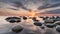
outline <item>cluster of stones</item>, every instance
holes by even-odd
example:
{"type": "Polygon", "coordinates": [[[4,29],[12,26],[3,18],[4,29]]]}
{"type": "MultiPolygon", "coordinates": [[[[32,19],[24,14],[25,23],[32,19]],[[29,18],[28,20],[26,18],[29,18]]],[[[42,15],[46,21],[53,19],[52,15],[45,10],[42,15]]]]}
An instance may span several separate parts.
{"type": "MultiPolygon", "coordinates": [[[[45,17],[41,16],[38,18],[42,18],[44,22],[42,23],[43,22],[38,22],[40,21],[36,19],[36,17],[31,18],[31,17],[28,19],[32,19],[34,23],[33,24],[40,27],[41,29],[45,29],[45,26],[49,28],[54,28],[55,27],[57,32],[59,32],[60,34],[60,17],[58,16],[53,16],[49,17],[47,16],[45,17]]],[[[17,23],[21,22],[21,18],[19,17],[9,17],[5,19],[7,21],[11,23],[17,23]]],[[[18,25],[12,28],[12,30],[13,32],[18,33],[22,31],[23,29],[23,27],[19,25],[18,25]]],[[[23,20],[27,20],[28,18],[24,16],[23,17],[22,16],[23,20]]]]}
{"type": "Polygon", "coordinates": [[[50,16],[52,17],[45,16],[47,17],[40,16],[40,18],[42,18],[44,22],[42,23],[43,22],[39,22],[39,20],[36,20],[36,18],[34,18],[33,22],[34,20],[34,25],[38,26],[42,29],[46,28],[45,27],[45,26],[49,28],[54,28],[55,27],[57,32],[59,32],[60,34],[60,17],[58,16],[50,16]]]}

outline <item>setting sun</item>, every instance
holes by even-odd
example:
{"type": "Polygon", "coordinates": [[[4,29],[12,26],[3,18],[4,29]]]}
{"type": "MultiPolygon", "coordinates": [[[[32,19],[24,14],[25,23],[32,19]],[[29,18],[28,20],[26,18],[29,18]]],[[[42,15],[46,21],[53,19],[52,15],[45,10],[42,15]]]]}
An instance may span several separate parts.
{"type": "Polygon", "coordinates": [[[31,12],[31,16],[34,17],[35,16],[35,12],[31,12]]]}

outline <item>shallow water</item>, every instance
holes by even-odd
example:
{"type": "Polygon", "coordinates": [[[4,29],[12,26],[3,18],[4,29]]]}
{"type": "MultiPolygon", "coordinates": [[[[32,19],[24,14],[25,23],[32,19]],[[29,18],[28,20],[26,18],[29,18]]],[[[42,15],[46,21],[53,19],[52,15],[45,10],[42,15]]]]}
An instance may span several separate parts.
{"type": "Polygon", "coordinates": [[[13,23],[13,24],[8,22],[5,20],[3,20],[9,16],[0,16],[0,34],[60,34],[54,29],[56,28],[50,29],[46,27],[46,29],[44,29],[44,30],[39,28],[39,27],[34,25],[32,20],[30,19],[29,19],[26,21],[22,20],[22,22],[18,23],[13,23]],[[15,25],[20,25],[24,28],[22,32],[18,33],[13,32],[11,31],[12,27],[17,26],[15,25]]]}

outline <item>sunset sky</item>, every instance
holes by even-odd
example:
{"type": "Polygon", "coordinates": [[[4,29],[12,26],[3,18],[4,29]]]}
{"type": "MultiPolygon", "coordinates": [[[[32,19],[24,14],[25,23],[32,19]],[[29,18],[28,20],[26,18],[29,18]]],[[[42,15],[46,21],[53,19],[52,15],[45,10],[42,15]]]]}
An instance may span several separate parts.
{"type": "Polygon", "coordinates": [[[30,11],[34,12],[38,12],[40,14],[60,14],[60,0],[0,0],[0,15],[26,15],[24,14],[28,15],[26,14],[30,15],[31,12],[30,11]]]}
{"type": "MultiPolygon", "coordinates": [[[[40,20],[38,21],[44,25],[44,23],[45,23],[41,17],[40,19],[40,16],[54,16],[52,15],[56,16],[59,15],[60,17],[60,0],[0,0],[0,34],[41,34],[39,33],[44,34],[42,33],[46,34],[44,33],[48,34],[60,34],[60,33],[57,32],[56,29],[56,28],[51,29],[51,28],[46,27],[45,29],[41,29],[41,28],[35,25],[34,26],[34,21],[31,19],[23,20],[23,18],[21,17],[21,22],[17,23],[13,23],[13,24],[5,20],[6,18],[14,16],[13,17],[19,16],[17,17],[22,16],[34,16],[33,17],[37,16],[37,18],[35,19],[40,20]],[[24,28],[22,32],[20,33],[15,33],[12,31],[12,27],[16,26],[19,25],[20,25],[24,28]],[[38,17],[38,16],[39,16],[39,17],[38,17]]],[[[30,17],[26,17],[28,18],[30,17]]],[[[59,26],[59,25],[58,24],[58,26],[59,26]]],[[[44,26],[44,27],[45,27],[46,26],[44,26]]]]}

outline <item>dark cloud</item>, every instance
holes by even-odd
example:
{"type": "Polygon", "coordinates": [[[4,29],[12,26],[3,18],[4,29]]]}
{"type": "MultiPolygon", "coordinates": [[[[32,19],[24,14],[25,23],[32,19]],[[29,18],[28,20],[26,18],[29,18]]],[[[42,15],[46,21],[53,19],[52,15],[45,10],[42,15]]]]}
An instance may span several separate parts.
{"type": "Polygon", "coordinates": [[[0,2],[1,2],[13,3],[13,5],[12,6],[17,8],[18,9],[12,8],[9,9],[15,10],[19,10],[19,8],[21,8],[25,10],[30,11],[34,9],[34,8],[38,9],[39,10],[45,9],[52,8],[60,6],[60,0],[0,0],[0,2]],[[39,8],[37,8],[37,7],[38,7],[39,8]]]}
{"type": "MultiPolygon", "coordinates": [[[[29,11],[33,9],[33,6],[36,6],[36,4],[39,5],[38,2],[39,4],[40,0],[0,0],[0,2],[4,2],[9,4],[13,3],[13,5],[12,6],[17,8],[21,8],[25,10],[28,10],[29,11]]],[[[11,10],[16,10],[14,8],[11,10]]]]}
{"type": "Polygon", "coordinates": [[[26,7],[21,7],[26,10],[31,11],[31,9],[27,9],[26,7]]]}
{"type": "Polygon", "coordinates": [[[20,2],[17,1],[12,3],[15,3],[11,6],[14,6],[18,8],[21,7],[23,7],[23,4],[20,2]]]}
{"type": "Polygon", "coordinates": [[[52,8],[60,6],[60,3],[55,3],[57,4],[52,4],[50,5],[48,4],[38,7],[38,10],[50,8],[52,8]]]}
{"type": "Polygon", "coordinates": [[[21,8],[25,10],[29,11],[31,10],[24,6],[26,4],[24,4],[26,0],[0,0],[0,2],[6,3],[11,5],[12,6],[14,7],[10,7],[7,9],[18,10],[20,9],[18,8],[21,8]],[[17,8],[12,8],[15,7],[17,8]]]}
{"type": "Polygon", "coordinates": [[[41,13],[43,14],[60,14],[60,9],[55,9],[57,10],[52,10],[41,13]]]}
{"type": "Polygon", "coordinates": [[[7,9],[17,10],[19,9],[13,8],[9,8],[7,9]]]}
{"type": "Polygon", "coordinates": [[[51,2],[60,2],[60,0],[51,0],[51,2]]]}
{"type": "Polygon", "coordinates": [[[13,10],[18,10],[19,8],[23,8],[22,9],[30,11],[30,9],[26,8],[21,2],[15,1],[17,2],[11,2],[14,4],[12,6],[17,8],[18,9],[13,8],[9,8],[13,10]]]}

